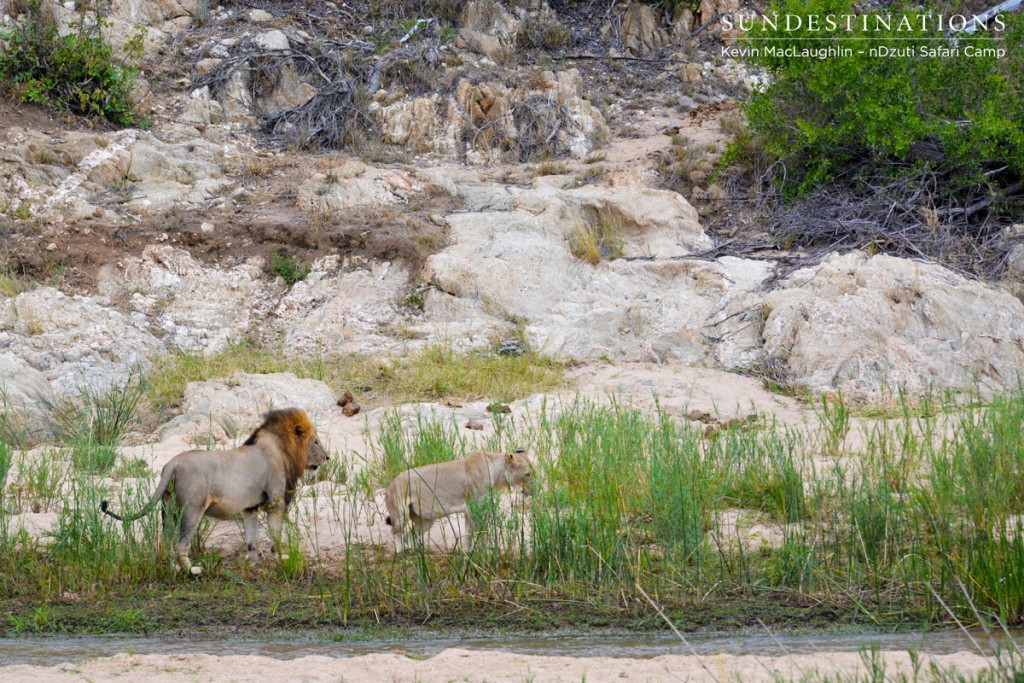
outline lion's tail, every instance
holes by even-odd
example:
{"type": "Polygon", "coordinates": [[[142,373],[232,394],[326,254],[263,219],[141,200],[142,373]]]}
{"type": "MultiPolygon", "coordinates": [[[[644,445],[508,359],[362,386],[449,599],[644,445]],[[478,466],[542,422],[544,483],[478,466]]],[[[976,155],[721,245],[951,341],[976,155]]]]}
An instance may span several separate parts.
{"type": "Polygon", "coordinates": [[[119,515],[109,510],[109,502],[103,499],[100,504],[100,508],[102,512],[118,520],[128,522],[132,522],[141,518],[149,514],[155,507],[162,497],[168,487],[174,472],[174,467],[164,467],[161,478],[156,490],[147,504],[139,511],[133,515],[119,515]]]}

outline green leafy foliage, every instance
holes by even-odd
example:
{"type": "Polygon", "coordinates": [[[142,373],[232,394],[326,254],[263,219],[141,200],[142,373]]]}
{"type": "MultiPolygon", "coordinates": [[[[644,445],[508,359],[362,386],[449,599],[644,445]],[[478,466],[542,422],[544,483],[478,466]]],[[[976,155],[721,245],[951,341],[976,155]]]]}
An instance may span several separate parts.
{"type": "Polygon", "coordinates": [[[305,279],[308,275],[310,271],[310,266],[299,263],[294,258],[283,256],[274,251],[270,251],[267,267],[269,273],[275,276],[280,276],[289,286],[305,279]]]}
{"type": "Polygon", "coordinates": [[[120,127],[143,125],[148,122],[136,111],[132,93],[142,55],[145,32],[141,28],[125,45],[125,63],[119,63],[110,44],[103,39],[101,20],[90,20],[84,15],[70,32],[61,35],[56,21],[42,5],[42,0],[28,0],[26,13],[15,20],[11,28],[0,32],[0,41],[5,47],[0,53],[0,79],[8,84],[25,101],[53,107],[59,111],[102,118],[120,127]]]}
{"type": "Polygon", "coordinates": [[[729,157],[741,158],[744,146],[755,140],[770,158],[781,162],[780,184],[789,197],[800,197],[830,182],[855,185],[863,178],[918,176],[934,172],[941,180],[940,192],[956,196],[980,190],[985,194],[1017,182],[1024,172],[1024,21],[1006,16],[1007,29],[1001,37],[982,31],[975,35],[960,34],[954,44],[933,20],[924,31],[918,10],[901,12],[895,5],[885,13],[910,18],[911,31],[892,22],[890,30],[879,26],[869,14],[866,28],[860,19],[835,31],[809,30],[806,17],[857,14],[848,0],[778,0],[765,14],[803,16],[802,28],[791,32],[780,23],[777,29],[757,23],[745,42],[753,50],[750,61],[768,71],[769,84],[753,94],[746,107],[751,133],[734,144],[729,157]],[[821,50],[828,48],[851,48],[852,55],[814,59],[799,54],[803,48],[821,50]],[[904,56],[878,56],[879,48],[907,51],[904,56]],[[986,51],[999,46],[1007,52],[1001,57],[986,51]]]}

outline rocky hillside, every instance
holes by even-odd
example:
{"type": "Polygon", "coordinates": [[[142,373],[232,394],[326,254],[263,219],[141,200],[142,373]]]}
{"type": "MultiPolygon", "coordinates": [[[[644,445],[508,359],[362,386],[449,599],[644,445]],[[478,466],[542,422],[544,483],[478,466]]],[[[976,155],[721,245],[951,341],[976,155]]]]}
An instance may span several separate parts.
{"type": "MultiPolygon", "coordinates": [[[[1024,362],[1024,306],[1003,286],[968,279],[931,263],[853,252],[805,263],[778,251],[722,256],[731,237],[709,229],[735,210],[708,177],[730,136],[742,126],[735,103],[759,76],[721,57],[720,46],[735,39],[710,22],[732,0],[705,0],[694,10],[664,11],[646,4],[432,3],[261,2],[212,6],[202,0],[113,0],[103,35],[118,48],[145,27],[144,57],[136,97],[148,125],[120,130],[19,102],[11,89],[0,104],[0,222],[5,246],[0,306],[0,372],[9,408],[28,416],[85,385],[102,392],[169,353],[210,354],[243,339],[299,356],[401,354],[432,343],[491,349],[502,343],[576,361],[673,362],[752,374],[779,386],[840,389],[850,397],[877,401],[888,387],[921,393],[931,386],[992,392],[1017,385],[1024,362]]],[[[67,2],[49,9],[65,31],[96,15],[93,6],[67,2]]],[[[8,0],[2,22],[17,26],[19,3],[8,0]]]]}

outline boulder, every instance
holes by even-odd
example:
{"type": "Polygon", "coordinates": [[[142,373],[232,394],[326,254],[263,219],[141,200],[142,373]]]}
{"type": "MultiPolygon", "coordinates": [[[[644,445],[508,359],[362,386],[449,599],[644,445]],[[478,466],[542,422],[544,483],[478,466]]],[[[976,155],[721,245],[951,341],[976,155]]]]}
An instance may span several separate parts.
{"type": "Polygon", "coordinates": [[[167,423],[161,430],[160,436],[163,441],[180,436],[184,440],[201,446],[239,444],[259,425],[263,414],[270,409],[297,407],[306,411],[315,424],[326,417],[332,409],[336,410],[336,393],[322,381],[308,379],[299,379],[292,373],[247,374],[240,373],[227,378],[188,383],[182,403],[182,414],[167,423]]]}
{"type": "Polygon", "coordinates": [[[51,387],[46,377],[15,354],[3,351],[0,355],[0,409],[5,417],[0,425],[5,430],[11,430],[16,435],[23,430],[29,434],[40,432],[47,427],[47,417],[55,400],[51,387]]]}
{"type": "Polygon", "coordinates": [[[878,400],[887,389],[901,388],[912,395],[924,393],[931,387],[970,390],[976,387],[984,396],[1018,386],[1024,366],[1024,305],[1009,293],[987,284],[965,278],[938,265],[886,256],[855,252],[832,256],[818,266],[797,271],[763,299],[765,352],[785,363],[791,381],[819,392],[837,387],[849,397],[878,400]]]}
{"type": "Polygon", "coordinates": [[[272,51],[286,51],[290,49],[290,43],[288,38],[281,30],[272,30],[258,34],[253,41],[257,46],[265,50],[272,51]]]}
{"type": "Polygon", "coordinates": [[[199,204],[217,195],[233,181],[223,173],[223,166],[229,163],[223,146],[200,138],[197,130],[189,126],[169,126],[160,130],[160,137],[152,133],[140,133],[127,144],[115,145],[112,153],[104,155],[103,162],[93,165],[89,170],[82,189],[91,194],[101,194],[108,191],[110,185],[123,186],[130,194],[130,198],[124,205],[128,210],[141,212],[164,211],[190,204],[199,204]]]}

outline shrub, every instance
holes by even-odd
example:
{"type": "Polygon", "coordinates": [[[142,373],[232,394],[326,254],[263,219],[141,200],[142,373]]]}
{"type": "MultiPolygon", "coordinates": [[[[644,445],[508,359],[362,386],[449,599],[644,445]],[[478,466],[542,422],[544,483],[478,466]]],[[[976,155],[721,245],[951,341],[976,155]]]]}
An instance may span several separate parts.
{"type": "Polygon", "coordinates": [[[310,266],[299,263],[293,258],[283,256],[272,250],[269,254],[268,264],[267,268],[269,273],[275,276],[279,276],[290,286],[305,279],[308,275],[310,271],[310,266]]]}
{"type": "MultiPolygon", "coordinates": [[[[1007,29],[1001,38],[982,31],[974,35],[957,35],[959,56],[930,58],[919,56],[922,49],[949,48],[953,45],[933,20],[927,30],[920,30],[919,13],[905,12],[915,30],[880,29],[871,21],[867,32],[855,21],[851,31],[808,31],[806,16],[856,14],[850,0],[778,0],[765,14],[805,16],[802,30],[787,31],[780,21],[778,30],[756,24],[746,43],[760,51],[751,55],[751,61],[769,72],[769,84],[753,94],[746,106],[751,134],[771,159],[778,160],[776,179],[788,197],[801,197],[826,184],[835,182],[856,187],[878,182],[879,177],[921,178],[930,174],[938,179],[938,194],[953,197],[999,195],[1001,189],[1015,187],[1024,173],[1024,46],[1024,22],[1006,15],[1007,29]],[[853,55],[818,59],[781,52],[785,48],[827,48],[852,48],[853,55]],[[913,49],[913,56],[902,58],[871,57],[871,49],[881,47],[913,49]],[[965,56],[965,51],[1000,46],[1006,49],[1006,56],[965,56]]],[[[739,158],[748,139],[740,138],[729,152],[728,159],[739,158]]],[[[896,16],[896,6],[885,11],[896,16]]]]}
{"type": "Polygon", "coordinates": [[[143,50],[144,30],[138,31],[125,47],[126,63],[117,63],[113,48],[102,38],[102,20],[87,21],[84,14],[74,29],[65,35],[59,35],[57,22],[42,5],[42,0],[27,0],[25,14],[16,19],[10,29],[0,32],[0,42],[5,47],[0,53],[0,79],[13,85],[22,100],[52,107],[59,111],[104,118],[114,125],[123,127],[144,124],[148,122],[135,109],[132,92],[143,50]]]}

